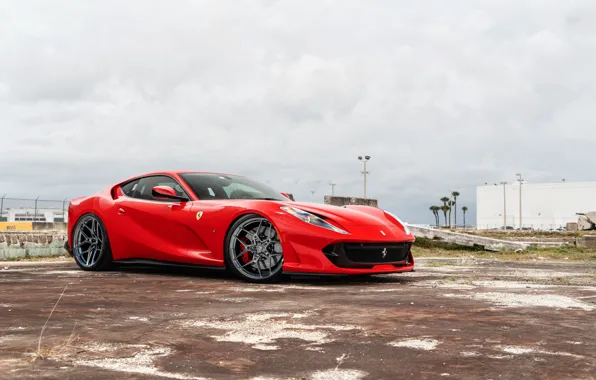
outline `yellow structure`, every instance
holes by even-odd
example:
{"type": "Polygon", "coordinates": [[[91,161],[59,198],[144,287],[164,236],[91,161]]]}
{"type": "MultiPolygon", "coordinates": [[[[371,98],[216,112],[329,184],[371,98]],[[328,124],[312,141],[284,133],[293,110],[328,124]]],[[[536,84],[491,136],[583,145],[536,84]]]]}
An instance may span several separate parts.
{"type": "Polygon", "coordinates": [[[0,231],[32,231],[33,229],[32,222],[0,222],[0,231]]]}

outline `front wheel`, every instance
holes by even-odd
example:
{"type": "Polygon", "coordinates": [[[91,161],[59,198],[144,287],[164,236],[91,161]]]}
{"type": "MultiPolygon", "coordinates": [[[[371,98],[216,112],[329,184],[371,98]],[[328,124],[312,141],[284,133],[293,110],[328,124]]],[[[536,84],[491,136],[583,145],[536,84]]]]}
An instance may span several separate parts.
{"type": "Polygon", "coordinates": [[[94,271],[109,269],[112,263],[112,256],[109,241],[105,227],[99,217],[93,214],[84,214],[78,221],[74,228],[72,249],[74,258],[78,266],[83,270],[94,271]]]}
{"type": "Polygon", "coordinates": [[[278,280],[282,277],[283,254],[281,242],[278,234],[270,221],[260,215],[248,214],[238,219],[232,226],[226,238],[225,247],[225,257],[228,268],[237,276],[247,281],[254,282],[273,282],[278,280]]]}

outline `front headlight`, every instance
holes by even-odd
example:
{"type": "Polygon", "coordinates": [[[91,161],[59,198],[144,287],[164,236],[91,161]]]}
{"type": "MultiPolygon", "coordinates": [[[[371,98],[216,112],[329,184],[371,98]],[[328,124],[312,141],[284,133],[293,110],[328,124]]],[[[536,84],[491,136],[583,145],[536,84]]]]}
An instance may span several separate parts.
{"type": "Polygon", "coordinates": [[[404,232],[408,235],[410,235],[410,231],[406,225],[406,224],[402,222],[400,218],[397,217],[397,216],[386,210],[383,210],[385,213],[389,215],[393,218],[399,223],[400,223],[403,228],[404,228],[404,232]]]}
{"type": "Polygon", "coordinates": [[[337,232],[341,234],[349,234],[348,232],[341,229],[329,223],[323,219],[315,215],[303,210],[297,208],[286,206],[282,206],[281,209],[286,212],[292,215],[305,222],[313,225],[331,230],[337,232]]]}

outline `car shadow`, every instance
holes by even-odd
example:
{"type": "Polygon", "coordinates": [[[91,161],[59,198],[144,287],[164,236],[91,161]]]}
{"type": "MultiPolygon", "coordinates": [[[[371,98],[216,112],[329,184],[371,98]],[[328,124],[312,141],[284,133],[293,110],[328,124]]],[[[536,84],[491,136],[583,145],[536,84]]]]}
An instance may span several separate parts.
{"type": "MultiPolygon", "coordinates": [[[[381,284],[404,283],[415,282],[417,278],[403,276],[399,273],[394,274],[364,275],[312,275],[284,274],[279,281],[271,283],[275,285],[294,284],[298,284],[304,286],[336,286],[362,284],[381,284]]],[[[231,272],[224,270],[196,268],[192,267],[174,266],[130,265],[123,265],[112,269],[117,272],[131,274],[142,274],[178,277],[192,277],[197,278],[229,281],[246,284],[247,282],[235,276],[231,272]]]]}
{"type": "Polygon", "coordinates": [[[134,274],[134,273],[143,274],[153,274],[162,276],[183,277],[196,277],[208,279],[237,279],[231,273],[225,270],[196,268],[192,267],[156,265],[130,265],[121,265],[117,266],[112,270],[116,272],[134,274]]]}
{"type": "Polygon", "coordinates": [[[399,273],[395,274],[363,275],[332,276],[326,275],[322,276],[312,275],[305,276],[299,275],[288,275],[284,276],[285,283],[291,283],[304,285],[321,286],[346,286],[360,284],[391,284],[415,282],[417,278],[402,276],[399,273]]]}

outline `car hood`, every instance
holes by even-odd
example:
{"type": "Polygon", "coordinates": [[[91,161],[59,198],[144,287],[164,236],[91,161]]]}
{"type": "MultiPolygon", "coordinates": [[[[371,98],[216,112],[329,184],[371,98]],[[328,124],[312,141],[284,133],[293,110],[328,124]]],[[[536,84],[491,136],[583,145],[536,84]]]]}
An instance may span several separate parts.
{"type": "Polygon", "coordinates": [[[284,204],[301,209],[308,212],[322,216],[322,217],[331,219],[344,226],[395,226],[389,219],[385,217],[383,212],[379,209],[378,215],[372,215],[356,209],[346,208],[338,206],[320,204],[296,202],[292,202],[284,204]]]}

